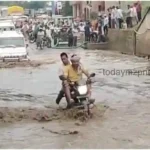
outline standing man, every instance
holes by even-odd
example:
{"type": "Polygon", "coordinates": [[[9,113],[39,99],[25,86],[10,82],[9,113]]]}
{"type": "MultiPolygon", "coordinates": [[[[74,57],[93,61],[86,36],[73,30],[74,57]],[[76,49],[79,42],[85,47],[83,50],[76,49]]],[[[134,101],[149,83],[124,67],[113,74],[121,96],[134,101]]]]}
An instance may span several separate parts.
{"type": "Polygon", "coordinates": [[[51,45],[52,38],[51,35],[51,31],[49,27],[49,26],[46,25],[46,37],[48,41],[48,43],[51,43],[49,44],[48,44],[50,49],[51,45]]]}
{"type": "Polygon", "coordinates": [[[120,9],[117,5],[117,18],[118,22],[117,20],[119,29],[123,28],[122,27],[123,20],[123,16],[122,9],[120,9]]]}
{"type": "Polygon", "coordinates": [[[134,25],[138,24],[138,20],[137,11],[136,7],[137,3],[134,3],[133,8],[133,17],[134,25]]]}
{"type": "Polygon", "coordinates": [[[28,39],[28,32],[29,28],[28,23],[29,22],[25,21],[21,30],[23,31],[23,35],[24,35],[26,42],[28,39]]]}
{"type": "Polygon", "coordinates": [[[87,22],[84,28],[85,37],[85,41],[88,42],[90,41],[90,26],[88,22],[87,22]]]}
{"type": "Polygon", "coordinates": [[[107,15],[105,13],[104,18],[104,33],[106,37],[108,33],[108,28],[109,20],[107,15]]]}
{"type": "Polygon", "coordinates": [[[132,23],[133,13],[132,7],[129,5],[127,6],[128,8],[126,21],[127,25],[127,28],[131,28],[132,27],[132,23]]]}
{"type": "Polygon", "coordinates": [[[139,23],[141,20],[141,15],[142,7],[140,2],[138,1],[136,5],[137,14],[138,20],[139,23]]]}
{"type": "Polygon", "coordinates": [[[109,28],[111,28],[111,11],[113,10],[110,8],[112,7],[108,8],[108,18],[109,24],[109,28]]]}
{"type": "Polygon", "coordinates": [[[115,13],[115,6],[113,6],[111,10],[111,27],[114,28],[115,28],[116,23],[115,20],[115,16],[116,18],[115,13]]]}
{"type": "Polygon", "coordinates": [[[73,45],[73,32],[71,27],[70,27],[67,32],[68,34],[68,47],[72,47],[73,45]]]}
{"type": "Polygon", "coordinates": [[[73,46],[77,46],[77,39],[79,32],[76,25],[75,27],[74,25],[73,32],[73,46]]]}

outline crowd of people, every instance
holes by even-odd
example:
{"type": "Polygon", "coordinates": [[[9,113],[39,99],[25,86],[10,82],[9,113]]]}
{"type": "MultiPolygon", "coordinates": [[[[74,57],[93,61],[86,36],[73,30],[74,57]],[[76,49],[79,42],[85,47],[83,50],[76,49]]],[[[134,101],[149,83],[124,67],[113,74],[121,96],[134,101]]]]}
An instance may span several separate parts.
{"type": "Polygon", "coordinates": [[[46,21],[34,19],[30,19],[27,21],[23,22],[22,26],[21,28],[26,40],[29,38],[29,32],[31,32],[32,31],[34,36],[35,36],[37,48],[42,39],[44,38],[42,37],[48,37],[50,42],[53,37],[53,33],[60,35],[61,32],[65,32],[67,36],[68,40],[68,47],[77,46],[77,40],[81,35],[85,37],[85,41],[88,42],[105,42],[107,38],[109,28],[116,28],[120,29],[125,28],[130,28],[137,24],[141,19],[141,12],[142,10],[141,5],[138,1],[132,5],[128,5],[127,7],[128,7],[127,11],[123,11],[119,6],[113,6],[108,9],[108,13],[99,15],[97,19],[94,23],[91,21],[77,21],[79,22],[74,21],[70,23],[66,21],[61,21],[58,25],[54,24],[54,22],[49,20],[49,19],[46,21]]]}
{"type": "Polygon", "coordinates": [[[132,5],[128,5],[127,8],[127,12],[126,10],[122,10],[119,6],[113,6],[109,8],[108,9],[109,26],[109,28],[131,28],[135,25],[139,23],[137,22],[140,22],[141,18],[141,14],[142,8],[140,3],[139,1],[137,2],[132,5]]]}
{"type": "MultiPolygon", "coordinates": [[[[79,36],[85,36],[85,41],[90,42],[97,42],[104,41],[103,39],[104,35],[107,35],[108,31],[108,18],[105,14],[104,19],[101,15],[99,18],[99,20],[96,28],[90,21],[82,22],[72,22],[71,26],[70,24],[69,26],[66,20],[66,22],[61,22],[61,24],[54,25],[54,21],[50,20],[47,20],[47,22],[39,20],[31,19],[27,20],[29,21],[24,21],[21,25],[21,30],[26,40],[26,42],[29,38],[29,33],[33,32],[32,33],[34,36],[36,41],[37,49],[39,46],[39,44],[43,38],[44,37],[48,38],[50,42],[52,39],[54,34],[60,35],[63,31],[67,36],[68,42],[68,47],[77,46],[77,39],[81,37],[79,36]]],[[[65,38],[65,36],[62,37],[65,38]]]]}

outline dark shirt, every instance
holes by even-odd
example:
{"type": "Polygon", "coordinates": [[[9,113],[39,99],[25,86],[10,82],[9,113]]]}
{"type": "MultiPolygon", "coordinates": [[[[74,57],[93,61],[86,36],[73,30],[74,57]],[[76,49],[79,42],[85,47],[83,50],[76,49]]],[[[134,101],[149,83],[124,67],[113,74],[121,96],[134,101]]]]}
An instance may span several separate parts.
{"type": "Polygon", "coordinates": [[[84,27],[85,33],[86,35],[90,34],[90,29],[89,25],[87,25],[84,27]]]}
{"type": "Polygon", "coordinates": [[[73,36],[72,30],[69,30],[68,32],[68,36],[70,37],[74,37],[73,36]]]}

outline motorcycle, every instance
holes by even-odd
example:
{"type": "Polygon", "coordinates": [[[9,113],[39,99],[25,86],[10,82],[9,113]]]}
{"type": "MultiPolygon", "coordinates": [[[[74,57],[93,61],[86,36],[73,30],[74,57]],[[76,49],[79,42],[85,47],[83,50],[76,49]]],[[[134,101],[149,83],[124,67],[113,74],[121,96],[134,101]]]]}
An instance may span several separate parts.
{"type": "MultiPolygon", "coordinates": [[[[70,90],[72,99],[74,100],[76,105],[74,106],[78,108],[83,108],[87,113],[89,115],[91,114],[90,109],[90,103],[91,105],[90,99],[88,95],[88,90],[87,83],[89,83],[88,80],[89,82],[92,77],[95,77],[95,73],[92,73],[88,79],[87,80],[87,81],[82,80],[77,83],[71,82],[70,87],[71,87],[70,90]]],[[[61,76],[60,79],[63,80],[68,80],[63,76],[61,76]]]]}
{"type": "Polygon", "coordinates": [[[43,50],[45,45],[47,44],[45,44],[46,42],[45,36],[44,38],[42,38],[41,42],[39,44],[41,50],[43,50]]]}
{"type": "Polygon", "coordinates": [[[29,31],[29,42],[32,43],[36,42],[35,36],[34,35],[32,30],[30,33],[29,31]]]}
{"type": "Polygon", "coordinates": [[[47,48],[51,48],[51,39],[48,37],[46,37],[45,41],[46,39],[45,44],[46,47],[47,45],[47,48]]]}
{"type": "Polygon", "coordinates": [[[98,34],[96,32],[92,32],[90,35],[90,38],[91,42],[97,42],[98,34]]]}

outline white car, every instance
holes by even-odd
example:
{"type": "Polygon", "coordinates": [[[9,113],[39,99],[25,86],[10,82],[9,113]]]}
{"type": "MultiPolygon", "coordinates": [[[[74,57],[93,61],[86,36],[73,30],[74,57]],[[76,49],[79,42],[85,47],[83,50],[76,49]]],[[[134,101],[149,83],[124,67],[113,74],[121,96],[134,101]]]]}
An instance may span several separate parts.
{"type": "Polygon", "coordinates": [[[11,21],[4,21],[6,22],[0,21],[0,31],[11,31],[16,30],[14,23],[11,21]]]}
{"type": "Polygon", "coordinates": [[[24,37],[22,33],[18,31],[1,31],[0,34],[0,60],[4,60],[2,61],[9,60],[16,60],[20,61],[25,59],[25,60],[27,59],[28,61],[28,54],[27,49],[28,45],[26,45],[24,37]]]}

